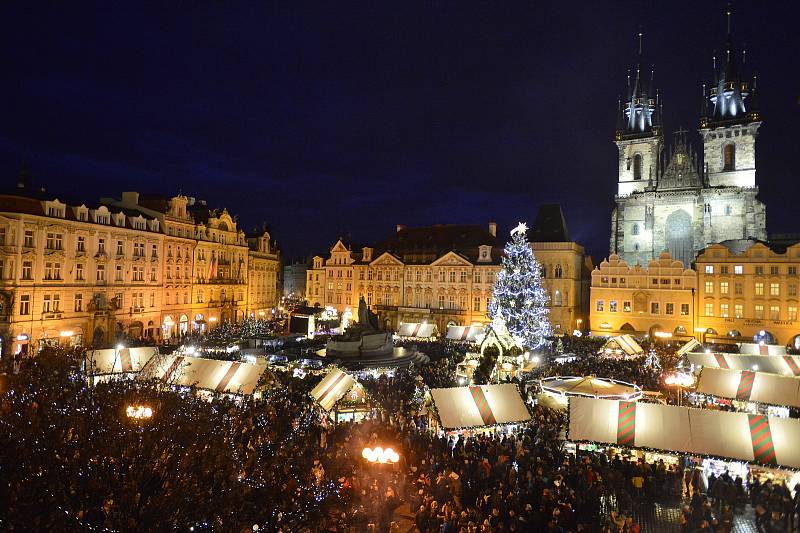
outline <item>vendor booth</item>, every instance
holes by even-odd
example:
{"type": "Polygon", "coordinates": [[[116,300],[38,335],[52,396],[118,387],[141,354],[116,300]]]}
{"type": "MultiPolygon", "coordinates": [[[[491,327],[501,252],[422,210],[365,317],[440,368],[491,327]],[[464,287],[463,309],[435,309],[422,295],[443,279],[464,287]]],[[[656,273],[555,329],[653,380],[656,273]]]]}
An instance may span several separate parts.
{"type": "Polygon", "coordinates": [[[696,392],[704,394],[743,401],[748,401],[786,406],[800,407],[800,378],[745,370],[733,370],[709,367],[705,367],[702,371],[698,380],[696,392]]]}
{"type": "Polygon", "coordinates": [[[337,422],[344,421],[359,421],[372,411],[368,401],[363,387],[350,375],[338,368],[333,368],[309,393],[313,400],[337,422]]]}
{"type": "Polygon", "coordinates": [[[695,339],[688,340],[689,341],[676,351],[676,356],[680,357],[688,353],[695,351],[702,351],[702,344],[695,339]]]}
{"type": "Polygon", "coordinates": [[[160,380],[168,384],[183,387],[192,387],[215,393],[242,395],[252,395],[255,391],[261,377],[267,367],[266,362],[249,363],[200,358],[175,354],[154,358],[141,375],[151,378],[160,380]]]}
{"type": "Polygon", "coordinates": [[[618,336],[609,338],[601,349],[599,353],[608,357],[629,358],[636,357],[644,354],[644,350],[632,336],[628,334],[624,334],[618,336]]]}
{"type": "Polygon", "coordinates": [[[527,422],[531,419],[530,413],[520,394],[519,390],[515,384],[501,384],[435,389],[431,390],[432,401],[438,416],[434,421],[439,428],[447,431],[486,428],[492,429],[503,425],[527,422]]]}
{"type": "Polygon", "coordinates": [[[636,401],[643,395],[639,386],[626,382],[612,379],[600,378],[594,376],[580,377],[573,376],[565,377],[558,376],[541,379],[539,383],[542,390],[538,399],[547,406],[557,405],[563,409],[567,409],[569,397],[580,396],[594,398],[616,399],[636,401]]]}
{"type": "Polygon", "coordinates": [[[447,329],[446,339],[467,342],[477,342],[477,337],[484,334],[484,328],[481,326],[449,326],[447,329]]]}
{"type": "Polygon", "coordinates": [[[800,420],[772,417],[764,415],[699,409],[634,402],[576,397],[570,399],[568,438],[574,441],[588,441],[725,458],[774,466],[800,468],[800,448],[796,444],[800,438],[800,420]]]}
{"type": "Polygon", "coordinates": [[[118,348],[94,350],[87,351],[84,363],[89,365],[85,370],[88,375],[92,376],[94,382],[102,381],[115,377],[130,377],[138,373],[159,353],[157,347],[137,347],[133,348],[118,348]]]}
{"type": "Polygon", "coordinates": [[[703,353],[690,353],[685,356],[685,362],[695,367],[698,372],[701,367],[718,368],[736,370],[750,370],[759,372],[792,376],[800,376],[800,356],[772,356],[744,355],[713,352],[705,352],[703,353]]]}
{"type": "Polygon", "coordinates": [[[743,355],[780,356],[786,355],[787,351],[785,346],[767,344],[763,343],[741,343],[739,346],[739,353],[743,355]]]}
{"type": "Polygon", "coordinates": [[[397,333],[398,336],[402,338],[423,338],[427,339],[436,336],[436,325],[434,324],[422,322],[424,323],[401,323],[397,333]]]}

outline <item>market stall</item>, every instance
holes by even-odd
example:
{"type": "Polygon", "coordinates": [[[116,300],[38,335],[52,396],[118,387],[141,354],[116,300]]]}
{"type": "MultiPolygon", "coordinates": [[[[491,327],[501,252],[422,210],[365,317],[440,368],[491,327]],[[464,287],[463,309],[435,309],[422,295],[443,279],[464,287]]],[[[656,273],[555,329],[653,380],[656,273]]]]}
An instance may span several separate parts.
{"type": "Polygon", "coordinates": [[[796,445],[800,436],[800,420],[736,412],[728,412],[633,402],[577,397],[570,399],[570,414],[568,438],[574,441],[588,441],[725,458],[769,465],[800,468],[800,449],[796,445]]]}
{"type": "Polygon", "coordinates": [[[741,343],[739,346],[739,353],[743,355],[779,356],[787,355],[787,351],[785,346],[767,344],[762,342],[760,343],[741,343]]]}
{"type": "Polygon", "coordinates": [[[702,344],[695,339],[688,340],[689,341],[676,351],[676,355],[679,357],[691,352],[696,351],[702,350],[702,344]]]}
{"type": "Polygon", "coordinates": [[[690,353],[685,355],[685,362],[695,367],[697,372],[702,367],[718,368],[736,370],[750,370],[759,372],[792,376],[800,376],[800,356],[772,356],[744,355],[714,352],[704,352],[702,353],[690,353]]]}
{"type": "Polygon", "coordinates": [[[628,334],[621,335],[609,338],[601,349],[599,353],[611,357],[619,357],[623,358],[636,357],[644,354],[644,350],[632,336],[628,334]]]}
{"type": "Polygon", "coordinates": [[[481,326],[449,326],[447,329],[446,339],[468,342],[476,342],[477,337],[484,334],[484,328],[481,326]]]}
{"type": "Polygon", "coordinates": [[[787,406],[800,407],[800,378],[746,370],[735,370],[707,367],[702,370],[698,380],[696,391],[700,393],[731,399],[787,406]]]}
{"type": "Polygon", "coordinates": [[[563,409],[567,408],[569,398],[577,396],[597,398],[631,400],[632,401],[638,400],[642,395],[641,387],[622,381],[592,376],[580,377],[572,376],[566,377],[558,376],[541,379],[539,383],[542,390],[538,399],[549,406],[558,405],[563,409]]]}
{"type": "Polygon", "coordinates": [[[359,421],[372,411],[363,388],[352,376],[338,368],[333,368],[309,393],[313,400],[336,421],[359,421]]]}
{"type": "Polygon", "coordinates": [[[515,384],[500,384],[436,389],[430,390],[435,409],[438,414],[437,425],[444,430],[487,428],[525,422],[531,419],[530,413],[521,396],[519,390],[515,384]]]}
{"type": "Polygon", "coordinates": [[[87,351],[84,364],[88,364],[87,374],[92,376],[95,382],[114,377],[132,376],[141,372],[151,359],[159,353],[157,347],[135,347],[133,348],[117,348],[94,350],[87,351]]]}
{"type": "Polygon", "coordinates": [[[168,384],[183,387],[194,387],[207,391],[217,393],[243,395],[252,395],[255,391],[259,381],[267,366],[266,362],[249,363],[201,358],[174,354],[153,359],[141,376],[160,380],[168,384]]]}
{"type": "Polygon", "coordinates": [[[424,322],[420,323],[401,323],[397,333],[398,336],[402,338],[430,338],[435,336],[437,332],[436,325],[424,322]]]}

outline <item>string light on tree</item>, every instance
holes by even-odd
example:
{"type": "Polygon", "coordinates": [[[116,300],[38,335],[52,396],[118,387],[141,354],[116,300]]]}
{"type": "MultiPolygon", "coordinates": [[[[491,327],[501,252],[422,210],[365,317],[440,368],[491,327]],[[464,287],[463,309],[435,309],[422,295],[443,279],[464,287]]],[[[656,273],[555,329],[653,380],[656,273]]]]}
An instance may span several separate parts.
{"type": "Polygon", "coordinates": [[[545,343],[547,337],[551,336],[552,331],[548,316],[547,295],[542,285],[540,267],[527,240],[527,225],[521,221],[511,232],[511,240],[505,245],[501,271],[497,275],[489,308],[489,315],[491,319],[501,318],[512,335],[518,338],[525,349],[534,349],[545,343]]]}

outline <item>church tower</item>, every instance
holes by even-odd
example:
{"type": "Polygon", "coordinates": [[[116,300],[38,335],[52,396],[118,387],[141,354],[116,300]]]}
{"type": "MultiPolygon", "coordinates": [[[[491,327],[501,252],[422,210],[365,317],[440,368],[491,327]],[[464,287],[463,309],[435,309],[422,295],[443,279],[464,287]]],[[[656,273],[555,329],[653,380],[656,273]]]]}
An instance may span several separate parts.
{"type": "Polygon", "coordinates": [[[657,179],[658,162],[663,144],[663,140],[661,132],[659,103],[653,87],[653,69],[648,73],[642,57],[642,33],[639,33],[639,52],[637,64],[632,74],[629,70],[625,104],[618,102],[618,121],[615,138],[619,156],[618,165],[618,196],[627,196],[634,192],[643,191],[657,179]]]}
{"type": "Polygon", "coordinates": [[[702,111],[699,131],[703,142],[705,165],[708,183],[712,187],[733,187],[756,188],[756,164],[755,149],[756,139],[761,122],[757,107],[755,77],[751,85],[745,80],[742,71],[745,66],[745,55],[743,51],[741,65],[731,39],[731,10],[727,10],[727,39],[722,57],[714,59],[714,82],[707,95],[704,85],[702,111]]]}

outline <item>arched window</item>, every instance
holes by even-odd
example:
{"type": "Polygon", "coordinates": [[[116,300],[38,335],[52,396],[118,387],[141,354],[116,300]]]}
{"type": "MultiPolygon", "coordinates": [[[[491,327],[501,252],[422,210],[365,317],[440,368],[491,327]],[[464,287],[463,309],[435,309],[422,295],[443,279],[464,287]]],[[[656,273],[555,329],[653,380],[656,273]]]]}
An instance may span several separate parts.
{"type": "Polygon", "coordinates": [[[639,225],[637,224],[633,224],[631,233],[633,234],[631,235],[639,235],[639,225]]]}
{"type": "Polygon", "coordinates": [[[560,264],[557,264],[554,268],[554,278],[562,278],[563,272],[562,268],[560,264]]]}
{"type": "Polygon", "coordinates": [[[556,306],[562,306],[562,294],[560,290],[556,290],[554,293],[553,301],[553,305],[556,306]]]}
{"type": "Polygon", "coordinates": [[[735,170],[735,145],[731,143],[724,145],[723,152],[723,171],[731,171],[735,170]]]}
{"type": "Polygon", "coordinates": [[[546,279],[546,267],[543,265],[541,265],[540,268],[540,277],[544,279],[545,277],[546,279]]]}
{"type": "Polygon", "coordinates": [[[729,216],[732,215],[732,206],[730,205],[726,205],[725,208],[724,213],[725,211],[725,215],[729,216]]]}
{"type": "Polygon", "coordinates": [[[633,168],[634,180],[642,180],[642,158],[641,154],[636,153],[634,157],[633,162],[633,168]]]}

